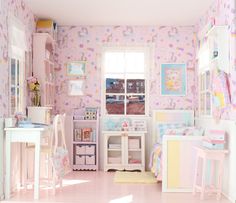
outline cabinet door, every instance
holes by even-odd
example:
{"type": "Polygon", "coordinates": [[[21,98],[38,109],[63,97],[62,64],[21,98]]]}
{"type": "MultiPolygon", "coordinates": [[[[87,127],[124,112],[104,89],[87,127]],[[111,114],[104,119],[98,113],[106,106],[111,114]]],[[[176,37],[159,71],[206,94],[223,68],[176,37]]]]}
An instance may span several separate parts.
{"type": "Polygon", "coordinates": [[[106,148],[104,156],[105,160],[105,164],[110,165],[123,165],[124,155],[123,147],[124,143],[124,141],[122,135],[123,134],[108,134],[106,135],[105,136],[105,142],[106,148]]]}
{"type": "Polygon", "coordinates": [[[144,135],[142,134],[127,134],[129,135],[125,137],[126,139],[126,160],[125,162],[129,169],[139,169],[141,170],[144,166],[144,135]]]}

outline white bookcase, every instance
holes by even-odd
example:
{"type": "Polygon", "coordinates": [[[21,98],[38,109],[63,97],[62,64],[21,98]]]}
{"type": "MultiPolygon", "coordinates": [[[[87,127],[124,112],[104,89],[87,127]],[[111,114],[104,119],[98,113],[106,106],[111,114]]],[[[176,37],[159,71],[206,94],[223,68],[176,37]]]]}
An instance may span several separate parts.
{"type": "Polygon", "coordinates": [[[55,82],[54,59],[53,55],[54,47],[54,43],[55,43],[52,37],[47,33],[34,33],[33,38],[33,73],[35,77],[37,77],[38,80],[40,84],[41,104],[41,106],[47,106],[54,107],[55,82]]]}
{"type": "Polygon", "coordinates": [[[98,115],[96,120],[85,120],[73,119],[73,130],[72,151],[72,166],[73,170],[98,170],[98,144],[99,122],[99,117],[98,115]]]}
{"type": "Polygon", "coordinates": [[[145,169],[145,137],[146,131],[103,131],[104,143],[104,171],[113,170],[137,170],[144,171],[145,169]]]}

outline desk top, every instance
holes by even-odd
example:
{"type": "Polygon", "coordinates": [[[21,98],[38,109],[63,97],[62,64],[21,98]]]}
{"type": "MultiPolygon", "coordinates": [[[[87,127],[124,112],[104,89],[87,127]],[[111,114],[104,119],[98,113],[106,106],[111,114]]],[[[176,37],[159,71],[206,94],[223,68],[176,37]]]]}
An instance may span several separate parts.
{"type": "Polygon", "coordinates": [[[9,127],[3,129],[6,131],[44,131],[49,129],[51,127],[49,126],[44,125],[46,126],[42,126],[28,127],[9,127]]]}

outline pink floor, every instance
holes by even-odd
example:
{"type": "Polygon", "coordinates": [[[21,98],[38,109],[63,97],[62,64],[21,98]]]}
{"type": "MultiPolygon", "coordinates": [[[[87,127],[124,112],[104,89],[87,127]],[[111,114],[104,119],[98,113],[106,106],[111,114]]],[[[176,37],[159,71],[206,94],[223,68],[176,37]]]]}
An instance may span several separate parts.
{"type": "Polygon", "coordinates": [[[85,203],[152,203],[196,203],[200,202],[205,203],[231,203],[223,197],[221,201],[216,201],[215,196],[207,197],[206,200],[202,201],[199,200],[199,195],[194,196],[190,193],[161,193],[161,184],[119,184],[113,182],[114,172],[92,172],[76,171],[78,172],[73,172],[68,176],[66,178],[64,182],[64,187],[61,189],[57,189],[57,192],[55,196],[52,195],[52,190],[47,188],[42,188],[40,192],[40,200],[36,201],[33,201],[33,191],[30,189],[26,191],[20,190],[16,193],[15,193],[10,201],[3,201],[3,203],[18,202],[58,202],[62,203],[65,202],[70,203],[68,202],[85,203]]]}

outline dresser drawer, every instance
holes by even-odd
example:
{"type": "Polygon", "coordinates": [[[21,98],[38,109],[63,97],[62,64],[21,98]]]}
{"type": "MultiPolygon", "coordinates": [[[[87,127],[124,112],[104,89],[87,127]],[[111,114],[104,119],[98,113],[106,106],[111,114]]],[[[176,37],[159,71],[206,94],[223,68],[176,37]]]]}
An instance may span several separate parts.
{"type": "Polygon", "coordinates": [[[78,165],[84,165],[85,163],[85,156],[83,156],[77,155],[76,157],[75,164],[78,165]]]}
{"type": "Polygon", "coordinates": [[[94,155],[92,156],[86,156],[86,162],[85,160],[86,165],[95,165],[95,156],[94,155]]]}
{"type": "Polygon", "coordinates": [[[77,155],[86,154],[86,146],[84,145],[76,145],[76,150],[75,150],[77,155]]]}
{"type": "Polygon", "coordinates": [[[85,149],[86,155],[95,155],[95,145],[86,145],[85,149]]]}

